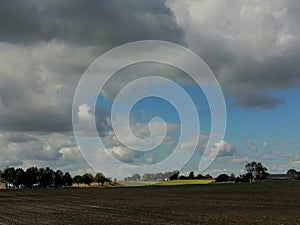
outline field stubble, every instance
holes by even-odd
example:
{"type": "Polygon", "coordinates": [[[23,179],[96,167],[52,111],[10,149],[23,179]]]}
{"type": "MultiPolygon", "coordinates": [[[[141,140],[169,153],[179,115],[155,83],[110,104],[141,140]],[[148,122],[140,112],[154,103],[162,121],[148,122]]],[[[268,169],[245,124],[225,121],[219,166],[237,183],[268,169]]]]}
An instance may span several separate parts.
{"type": "Polygon", "coordinates": [[[128,224],[227,224],[300,224],[300,183],[267,183],[265,184],[218,184],[202,185],[155,187],[97,188],[42,189],[0,190],[0,224],[128,224]]]}

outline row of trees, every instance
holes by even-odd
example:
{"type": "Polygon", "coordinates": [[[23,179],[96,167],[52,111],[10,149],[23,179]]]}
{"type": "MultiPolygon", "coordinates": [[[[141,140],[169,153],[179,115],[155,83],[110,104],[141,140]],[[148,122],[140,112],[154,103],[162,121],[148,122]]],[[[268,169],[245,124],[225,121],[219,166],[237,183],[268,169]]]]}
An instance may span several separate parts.
{"type": "MultiPolygon", "coordinates": [[[[106,178],[104,174],[100,172],[98,172],[94,177],[93,174],[89,173],[87,173],[81,176],[82,175],[78,175],[74,176],[73,181],[73,182],[77,184],[78,188],[80,184],[90,185],[93,182],[97,182],[100,187],[100,185],[102,186],[107,182],[111,184],[112,184],[112,182],[111,178],[106,178]]],[[[114,184],[116,181],[115,179],[114,184]]]]}
{"type": "MultiPolygon", "coordinates": [[[[255,182],[259,182],[265,179],[269,179],[270,174],[267,171],[269,170],[264,166],[261,164],[263,163],[252,161],[254,162],[247,163],[245,166],[245,173],[240,175],[236,177],[233,173],[230,175],[225,174],[221,174],[214,178],[216,182],[244,182],[248,183],[255,182]]],[[[170,180],[183,179],[212,179],[212,178],[209,174],[204,176],[200,174],[196,176],[194,176],[194,172],[192,170],[189,174],[189,176],[179,176],[179,171],[175,171],[173,175],[169,177],[170,180]]],[[[289,175],[295,180],[300,180],[300,172],[294,169],[290,169],[287,173],[289,175]]],[[[288,177],[284,178],[287,179],[288,177]]]]}
{"type": "Polygon", "coordinates": [[[45,187],[43,188],[50,186],[55,187],[72,186],[73,180],[69,172],[64,173],[60,170],[55,171],[48,167],[46,168],[29,167],[26,171],[21,168],[8,167],[1,171],[0,172],[0,176],[3,183],[5,183],[6,188],[13,187],[45,187]]]}
{"type": "Polygon", "coordinates": [[[176,171],[172,171],[174,172],[157,173],[146,173],[141,176],[140,174],[136,173],[131,176],[127,177],[124,177],[124,180],[127,181],[141,181],[139,180],[146,181],[159,181],[167,179],[173,175],[174,174],[178,172],[176,171]]]}
{"type": "MultiPolygon", "coordinates": [[[[255,182],[259,182],[266,179],[277,179],[280,177],[279,179],[283,179],[300,180],[300,174],[297,170],[293,169],[288,170],[287,174],[288,176],[284,176],[284,174],[275,174],[275,175],[267,173],[268,169],[261,164],[263,163],[252,161],[254,162],[247,163],[244,168],[246,173],[240,175],[236,177],[233,173],[231,175],[225,174],[221,174],[214,178],[216,182],[244,182],[248,183],[255,182]]],[[[209,174],[205,175],[205,176],[201,174],[195,175],[193,171],[190,172],[188,176],[180,175],[180,172],[176,170],[176,171],[164,173],[146,173],[142,176],[136,173],[129,177],[124,178],[125,181],[150,181],[173,180],[181,180],[202,179],[214,179],[209,174]]]]}
{"type": "MultiPolygon", "coordinates": [[[[263,166],[260,162],[256,162],[252,161],[254,162],[248,163],[245,165],[245,169],[246,173],[241,175],[237,177],[232,173],[231,175],[223,174],[221,174],[215,178],[214,178],[216,182],[257,182],[262,180],[265,179],[268,174],[267,172],[267,168],[263,166]]],[[[174,172],[160,173],[146,173],[142,176],[136,173],[129,177],[125,177],[124,180],[127,181],[157,181],[169,179],[170,180],[179,180],[204,179],[213,179],[213,178],[210,174],[204,175],[201,174],[195,175],[193,171],[190,172],[188,176],[186,176],[180,175],[180,171],[172,171],[174,172]]],[[[291,171],[290,173],[298,174],[298,172],[296,171],[291,171]]],[[[300,178],[300,173],[299,176],[300,178]]]]}
{"type": "Polygon", "coordinates": [[[174,174],[167,179],[172,180],[178,180],[176,179],[183,180],[188,180],[199,179],[197,180],[202,179],[213,179],[213,177],[212,176],[208,174],[204,175],[200,174],[200,173],[197,175],[194,174],[194,171],[191,171],[188,176],[180,175],[180,172],[178,171],[177,170],[174,174]]]}
{"type": "Polygon", "coordinates": [[[195,179],[213,179],[213,177],[208,174],[204,176],[205,175],[200,174],[196,175],[195,176],[193,171],[190,172],[188,176],[180,175],[179,177],[180,172],[178,171],[171,171],[173,172],[159,173],[146,173],[141,176],[141,175],[136,173],[131,176],[127,177],[124,178],[125,181],[154,181],[171,180],[182,179],[180,180],[195,179]]]}
{"type": "MultiPolygon", "coordinates": [[[[48,167],[44,168],[31,167],[24,171],[22,168],[7,167],[2,171],[0,171],[0,182],[5,183],[6,188],[15,187],[55,187],[53,188],[62,187],[70,187],[75,182],[79,188],[80,184],[90,185],[93,182],[97,182],[99,186],[103,186],[107,182],[112,183],[111,178],[107,178],[103,173],[98,172],[95,176],[91,173],[87,173],[83,175],[77,175],[72,177],[69,172],[64,173],[60,170],[55,171],[48,167]]],[[[253,162],[245,164],[245,173],[237,177],[233,174],[229,175],[225,174],[221,174],[215,178],[215,182],[258,182],[264,179],[268,176],[267,169],[259,162],[253,162]]],[[[173,180],[182,179],[180,180],[191,179],[213,179],[213,177],[208,174],[204,176],[201,174],[195,175],[193,171],[190,172],[188,176],[180,175],[179,171],[172,171],[174,172],[158,173],[146,173],[142,176],[136,173],[129,177],[124,178],[124,180],[131,181],[159,181],[168,179],[173,180]]],[[[286,173],[292,175],[296,179],[300,179],[300,172],[293,169],[291,169],[286,173]]],[[[114,183],[116,183],[115,179],[114,183]]]]}
{"type": "Polygon", "coordinates": [[[188,176],[184,176],[182,175],[177,178],[181,180],[189,179],[187,180],[198,179],[212,179],[214,178],[210,175],[209,174],[203,175],[199,173],[198,175],[194,175],[194,173],[195,172],[191,171],[188,176]]]}
{"type": "Polygon", "coordinates": [[[98,184],[103,186],[105,182],[111,183],[111,179],[105,177],[104,174],[99,172],[94,176],[90,172],[83,175],[76,175],[73,179],[69,172],[64,173],[60,170],[55,171],[48,167],[44,168],[31,167],[25,170],[21,168],[8,167],[1,171],[0,172],[0,177],[1,181],[5,184],[6,188],[17,187],[17,188],[26,187],[30,188],[33,187],[44,187],[42,188],[51,187],[57,188],[62,187],[70,187],[74,183],[78,184],[78,186],[82,183],[89,186],[92,182],[97,182],[98,184]]]}
{"type": "Polygon", "coordinates": [[[262,165],[262,163],[253,161],[254,162],[248,163],[245,166],[245,173],[240,175],[236,177],[234,176],[236,175],[232,174],[230,176],[226,174],[221,174],[217,177],[215,179],[216,182],[244,182],[249,183],[254,182],[258,182],[264,179],[265,179],[268,174],[267,172],[267,168],[262,165]]]}
{"type": "MultiPolygon", "coordinates": [[[[267,173],[268,169],[264,166],[261,164],[263,163],[252,161],[254,162],[247,163],[245,166],[245,173],[240,175],[236,178],[233,173],[230,177],[226,174],[222,174],[215,178],[216,182],[226,182],[230,181],[239,182],[247,182],[245,183],[259,182],[266,179],[273,179],[271,178],[270,178],[272,174],[267,173]]],[[[300,180],[300,172],[294,169],[289,169],[286,174],[290,176],[284,176],[284,174],[275,174],[275,179],[278,179],[278,177],[281,177],[281,179],[292,180],[300,180]]]]}

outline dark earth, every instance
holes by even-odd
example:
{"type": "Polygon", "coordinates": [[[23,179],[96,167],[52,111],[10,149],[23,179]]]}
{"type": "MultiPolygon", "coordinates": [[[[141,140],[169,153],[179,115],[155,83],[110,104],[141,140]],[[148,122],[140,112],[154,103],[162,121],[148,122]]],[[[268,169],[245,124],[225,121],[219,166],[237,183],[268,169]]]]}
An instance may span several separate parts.
{"type": "Polygon", "coordinates": [[[187,186],[153,187],[107,188],[77,188],[55,189],[28,189],[0,190],[0,224],[127,224],[176,224],[180,225],[187,224],[284,224],[300,224],[300,182],[292,183],[233,184],[218,184],[187,186]]]}

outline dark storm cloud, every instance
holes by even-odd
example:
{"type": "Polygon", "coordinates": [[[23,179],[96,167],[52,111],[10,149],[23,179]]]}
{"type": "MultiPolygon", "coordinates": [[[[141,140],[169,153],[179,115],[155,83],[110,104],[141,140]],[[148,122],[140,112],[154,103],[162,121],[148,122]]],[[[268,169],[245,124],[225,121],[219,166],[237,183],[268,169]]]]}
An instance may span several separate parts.
{"type": "Polygon", "coordinates": [[[245,108],[250,108],[257,111],[261,111],[275,108],[280,104],[282,104],[286,102],[284,101],[286,100],[277,98],[278,97],[269,96],[263,93],[259,94],[254,91],[253,93],[249,93],[249,95],[246,94],[241,92],[241,96],[235,98],[233,105],[236,105],[241,106],[245,108]]]}
{"type": "MultiPolygon", "coordinates": [[[[148,39],[158,39],[183,43],[183,33],[180,27],[176,24],[173,12],[165,5],[165,1],[109,1],[105,0],[87,2],[82,0],[66,1],[19,1],[13,0],[11,1],[2,1],[0,9],[0,74],[1,78],[0,87],[0,129],[22,131],[68,131],[72,129],[71,121],[73,96],[78,82],[84,71],[93,60],[110,48],[127,42],[148,39]]],[[[107,115],[102,116],[104,121],[107,115]]]]}
{"type": "Polygon", "coordinates": [[[57,0],[51,1],[21,1],[14,0],[2,2],[0,10],[0,40],[12,43],[33,43],[41,40],[48,41],[53,39],[78,43],[88,45],[117,45],[131,41],[147,39],[159,39],[180,42],[182,41],[182,32],[175,22],[173,12],[166,6],[164,1],[130,0],[124,1],[104,0],[98,1],[94,0],[87,2],[83,0],[74,0],[61,1],[57,0]]]}
{"type": "Polygon", "coordinates": [[[276,91],[292,89],[298,87],[300,84],[300,68],[299,64],[300,56],[299,57],[300,50],[300,46],[295,46],[295,49],[285,53],[285,54],[267,59],[262,62],[257,61],[252,58],[244,58],[244,61],[238,59],[230,66],[232,67],[230,75],[222,74],[222,69],[217,72],[224,85],[229,91],[229,95],[234,98],[234,104],[246,108],[250,108],[256,110],[265,110],[275,108],[280,105],[285,103],[285,99],[280,98],[273,95],[276,91]],[[295,52],[299,52],[296,55],[295,52]],[[223,78],[220,76],[224,75],[223,78]]]}

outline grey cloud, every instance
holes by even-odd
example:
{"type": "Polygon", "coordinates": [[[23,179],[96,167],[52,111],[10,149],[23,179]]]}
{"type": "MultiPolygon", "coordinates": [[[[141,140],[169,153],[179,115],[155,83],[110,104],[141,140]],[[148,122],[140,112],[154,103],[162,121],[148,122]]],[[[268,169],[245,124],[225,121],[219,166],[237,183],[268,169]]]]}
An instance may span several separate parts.
{"type": "Polygon", "coordinates": [[[2,142],[12,142],[16,143],[25,142],[34,141],[38,140],[34,135],[21,132],[4,132],[0,134],[2,135],[1,136],[2,142]]]}
{"type": "Polygon", "coordinates": [[[174,21],[174,16],[172,11],[165,5],[165,1],[161,0],[157,1],[148,1],[144,0],[140,1],[133,0],[121,1],[110,1],[106,0],[96,1],[95,0],[87,2],[82,0],[68,1],[37,1],[33,0],[29,1],[13,1],[2,2],[0,13],[0,27],[2,27],[0,34],[0,40],[7,42],[27,43],[31,43],[42,40],[47,41],[54,39],[66,41],[70,41],[87,45],[102,45],[105,43],[109,45],[117,45],[131,41],[146,39],[161,39],[178,42],[182,36],[182,31],[174,21]]]}
{"type": "Polygon", "coordinates": [[[150,76],[157,76],[172,80],[181,84],[195,84],[195,82],[184,72],[178,69],[174,66],[168,65],[163,63],[155,62],[140,62],[128,66],[122,69],[117,72],[112,76],[110,78],[106,83],[101,93],[106,99],[111,100],[115,98],[122,88],[126,87],[129,83],[137,79],[138,79],[150,76]]]}
{"type": "Polygon", "coordinates": [[[31,132],[16,132],[0,131],[0,155],[1,153],[0,166],[2,167],[10,165],[22,165],[24,161],[31,160],[50,161],[54,161],[58,160],[62,157],[63,153],[69,154],[71,152],[61,151],[61,149],[74,147],[75,145],[74,141],[67,134],[49,133],[43,135],[31,132]]]}
{"type": "Polygon", "coordinates": [[[265,110],[274,108],[284,103],[284,99],[276,97],[272,95],[278,91],[299,87],[300,83],[300,67],[298,62],[300,61],[300,47],[299,43],[300,37],[300,30],[298,24],[300,18],[299,13],[300,5],[299,1],[287,1],[283,2],[265,1],[264,3],[253,1],[233,1],[223,1],[222,4],[218,1],[213,0],[206,4],[209,1],[187,1],[187,8],[189,13],[182,14],[181,10],[176,6],[176,2],[182,6],[181,2],[175,1],[170,4],[176,15],[182,16],[177,19],[185,26],[184,30],[186,34],[186,41],[189,47],[201,56],[213,70],[221,84],[227,96],[233,100],[233,104],[246,108],[257,110],[265,110]]]}
{"type": "Polygon", "coordinates": [[[165,5],[165,1],[92,1],[88,3],[79,0],[71,1],[13,1],[2,1],[0,12],[0,74],[1,78],[0,87],[0,128],[6,130],[29,131],[71,131],[72,102],[76,86],[84,71],[91,62],[109,48],[127,42],[146,39],[159,39],[183,43],[183,32],[176,22],[172,11],[165,5]]]}
{"type": "MultiPolygon", "coordinates": [[[[2,1],[0,9],[0,127],[0,150],[1,154],[0,166],[13,165],[32,165],[33,161],[37,164],[53,166],[57,168],[67,168],[66,161],[73,159],[72,152],[77,150],[73,142],[69,142],[70,136],[55,136],[55,132],[64,133],[72,130],[72,101],[78,81],[89,64],[100,55],[110,48],[127,42],[148,39],[157,39],[183,43],[183,31],[176,23],[174,14],[166,5],[164,0],[154,1],[137,1],[133,0],[123,1],[91,1],[87,2],[82,0],[68,1],[37,1],[33,0],[25,1],[11,1],[2,1]]],[[[103,136],[111,129],[108,119],[108,111],[101,109],[96,109],[96,121],[99,135],[103,136]]],[[[70,168],[74,170],[86,165],[84,160],[80,157],[77,168],[70,168]]],[[[74,158],[78,158],[79,154],[74,158]]]]}
{"type": "Polygon", "coordinates": [[[115,158],[125,163],[132,163],[136,160],[144,156],[143,152],[129,149],[125,147],[121,146],[117,146],[119,147],[114,147],[108,150],[115,158]]]}
{"type": "MultiPolygon", "coordinates": [[[[54,62],[59,62],[61,58],[67,56],[69,52],[76,53],[68,47],[56,42],[49,43],[39,44],[33,47],[17,46],[1,43],[0,44],[1,51],[0,56],[0,74],[1,78],[0,89],[0,125],[1,129],[11,130],[38,131],[63,131],[71,129],[71,112],[72,96],[79,77],[65,74],[65,80],[61,78],[62,74],[55,73],[48,65],[54,63],[53,68],[57,68],[54,62]],[[45,55],[51,55],[46,60],[45,55]]],[[[73,57],[79,57],[79,55],[74,54],[73,57]]]]}
{"type": "Polygon", "coordinates": [[[261,111],[275,108],[280,104],[286,103],[284,99],[280,99],[272,96],[269,96],[263,93],[258,93],[254,91],[249,93],[245,93],[240,91],[236,93],[237,97],[235,97],[235,99],[232,105],[237,105],[241,106],[245,108],[250,108],[257,111],[261,111]]]}
{"type": "Polygon", "coordinates": [[[261,110],[272,109],[285,102],[285,100],[271,95],[277,91],[285,90],[297,87],[300,85],[299,72],[300,74],[300,68],[297,62],[299,59],[300,46],[295,46],[295,49],[297,49],[298,55],[288,52],[279,57],[265,59],[264,62],[260,62],[253,58],[254,56],[248,55],[247,50],[236,48],[237,49],[216,48],[208,49],[208,54],[203,54],[203,57],[212,68],[221,84],[226,94],[233,99],[234,105],[238,105],[248,109],[261,110]],[[240,51],[241,56],[231,56],[240,51]],[[217,56],[209,56],[214,53],[217,56]],[[217,52],[223,50],[225,52],[217,52]],[[220,59],[221,56],[223,60],[220,59]]]}

